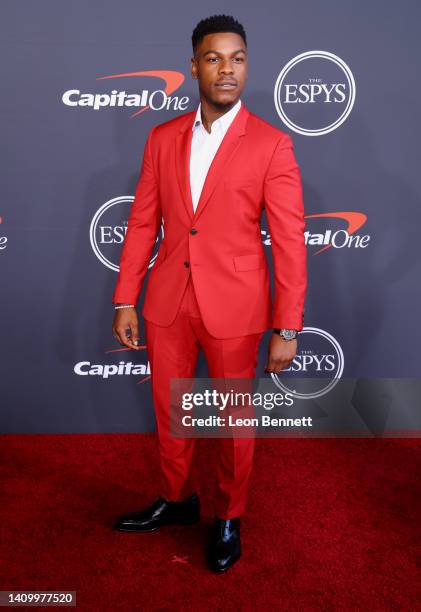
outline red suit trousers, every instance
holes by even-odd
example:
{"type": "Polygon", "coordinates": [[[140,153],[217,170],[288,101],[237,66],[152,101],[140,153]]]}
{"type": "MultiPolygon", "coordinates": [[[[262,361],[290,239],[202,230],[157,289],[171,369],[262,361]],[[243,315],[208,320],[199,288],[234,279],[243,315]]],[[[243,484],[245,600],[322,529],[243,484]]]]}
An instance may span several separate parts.
{"type": "MultiPolygon", "coordinates": [[[[145,319],[146,344],[151,370],[152,393],[156,418],[162,478],[162,489],[160,493],[167,501],[179,501],[189,496],[196,488],[191,480],[190,470],[195,442],[195,438],[179,438],[170,433],[170,378],[194,378],[199,353],[202,348],[207,359],[209,378],[254,378],[258,359],[258,347],[264,332],[233,338],[219,339],[209,334],[204,325],[196,298],[191,274],[176,317],[171,326],[163,327],[145,319]]],[[[217,439],[218,449],[214,464],[216,471],[216,489],[213,496],[215,515],[222,519],[229,519],[241,515],[245,508],[248,483],[252,467],[255,438],[230,437],[217,439]]]]}

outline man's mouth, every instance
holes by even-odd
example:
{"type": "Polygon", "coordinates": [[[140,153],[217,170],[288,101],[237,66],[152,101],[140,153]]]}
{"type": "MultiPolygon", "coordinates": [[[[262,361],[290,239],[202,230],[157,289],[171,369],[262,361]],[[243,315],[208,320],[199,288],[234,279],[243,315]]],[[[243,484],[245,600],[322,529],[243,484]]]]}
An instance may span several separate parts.
{"type": "Polygon", "coordinates": [[[222,89],[233,89],[237,87],[237,83],[233,82],[229,81],[231,82],[227,82],[215,83],[215,86],[222,89]]]}

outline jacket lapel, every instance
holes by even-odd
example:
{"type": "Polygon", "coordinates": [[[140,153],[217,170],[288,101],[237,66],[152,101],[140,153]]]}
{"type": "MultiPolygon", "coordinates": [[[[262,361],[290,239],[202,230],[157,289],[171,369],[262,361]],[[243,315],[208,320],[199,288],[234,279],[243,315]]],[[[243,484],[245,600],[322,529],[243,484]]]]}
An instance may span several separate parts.
{"type": "Polygon", "coordinates": [[[191,145],[192,139],[192,126],[196,112],[194,111],[187,116],[187,121],[177,134],[175,141],[175,164],[177,177],[183,200],[189,218],[193,218],[194,213],[190,185],[190,174],[189,170],[191,145]]]}
{"type": "Polygon", "coordinates": [[[209,168],[201,193],[195,213],[193,207],[190,184],[190,156],[192,137],[192,127],[195,115],[195,111],[191,113],[186,122],[181,128],[176,138],[175,147],[177,177],[182,194],[185,207],[190,219],[196,221],[204,209],[218,183],[223,180],[226,167],[241,142],[241,138],[246,132],[246,124],[249,112],[242,100],[240,109],[227,131],[217,151],[209,168]]]}

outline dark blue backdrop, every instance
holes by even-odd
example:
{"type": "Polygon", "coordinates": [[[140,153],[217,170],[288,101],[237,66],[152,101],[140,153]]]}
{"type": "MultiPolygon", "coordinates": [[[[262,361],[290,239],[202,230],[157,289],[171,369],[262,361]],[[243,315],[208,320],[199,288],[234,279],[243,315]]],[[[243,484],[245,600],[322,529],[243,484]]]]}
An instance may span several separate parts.
{"type": "MultiPolygon", "coordinates": [[[[2,267],[2,389],[1,432],[89,432],[146,431],[155,428],[146,350],[133,354],[116,344],[110,332],[114,312],[111,301],[122,238],[139,171],[144,142],[151,127],[198,105],[197,82],[190,79],[191,33],[198,20],[209,15],[196,2],[140,4],[132,0],[118,2],[37,0],[39,2],[2,2],[1,41],[3,66],[1,162],[3,187],[0,214],[0,259],[2,267]],[[168,99],[159,91],[166,87],[171,109],[153,110],[168,99]]],[[[228,10],[247,28],[249,53],[249,79],[242,97],[251,110],[292,135],[303,178],[307,223],[309,281],[305,325],[331,335],[343,353],[343,377],[419,377],[420,232],[419,107],[421,84],[418,75],[420,4],[412,0],[389,4],[378,0],[341,3],[329,0],[282,3],[271,0],[255,6],[233,1],[228,10]]],[[[333,344],[320,345],[320,335],[307,333],[306,354],[328,356],[333,344]]],[[[261,344],[258,375],[263,375],[268,335],[261,344]]],[[[262,234],[270,258],[270,239],[263,219],[262,234]]],[[[207,376],[206,364],[202,356],[196,374],[207,376]]],[[[210,12],[227,12],[227,5],[216,2],[210,12]]],[[[316,373],[316,361],[310,359],[309,372],[316,373]]],[[[303,362],[299,355],[295,365],[299,375],[303,362]]]]}

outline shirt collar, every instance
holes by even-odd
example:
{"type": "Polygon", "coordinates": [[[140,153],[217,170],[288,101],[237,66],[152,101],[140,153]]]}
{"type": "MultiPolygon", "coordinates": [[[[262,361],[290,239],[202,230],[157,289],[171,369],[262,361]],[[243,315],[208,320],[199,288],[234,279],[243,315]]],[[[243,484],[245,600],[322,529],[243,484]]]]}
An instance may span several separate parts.
{"type": "MultiPolygon", "coordinates": [[[[239,110],[241,106],[241,99],[239,99],[233,107],[212,123],[211,132],[213,132],[215,128],[219,126],[223,128],[223,129],[227,129],[229,125],[233,120],[235,116],[239,110]]],[[[200,124],[202,124],[204,130],[205,129],[202,122],[201,113],[201,104],[200,102],[196,112],[195,119],[192,126],[192,131],[200,124]]]]}

